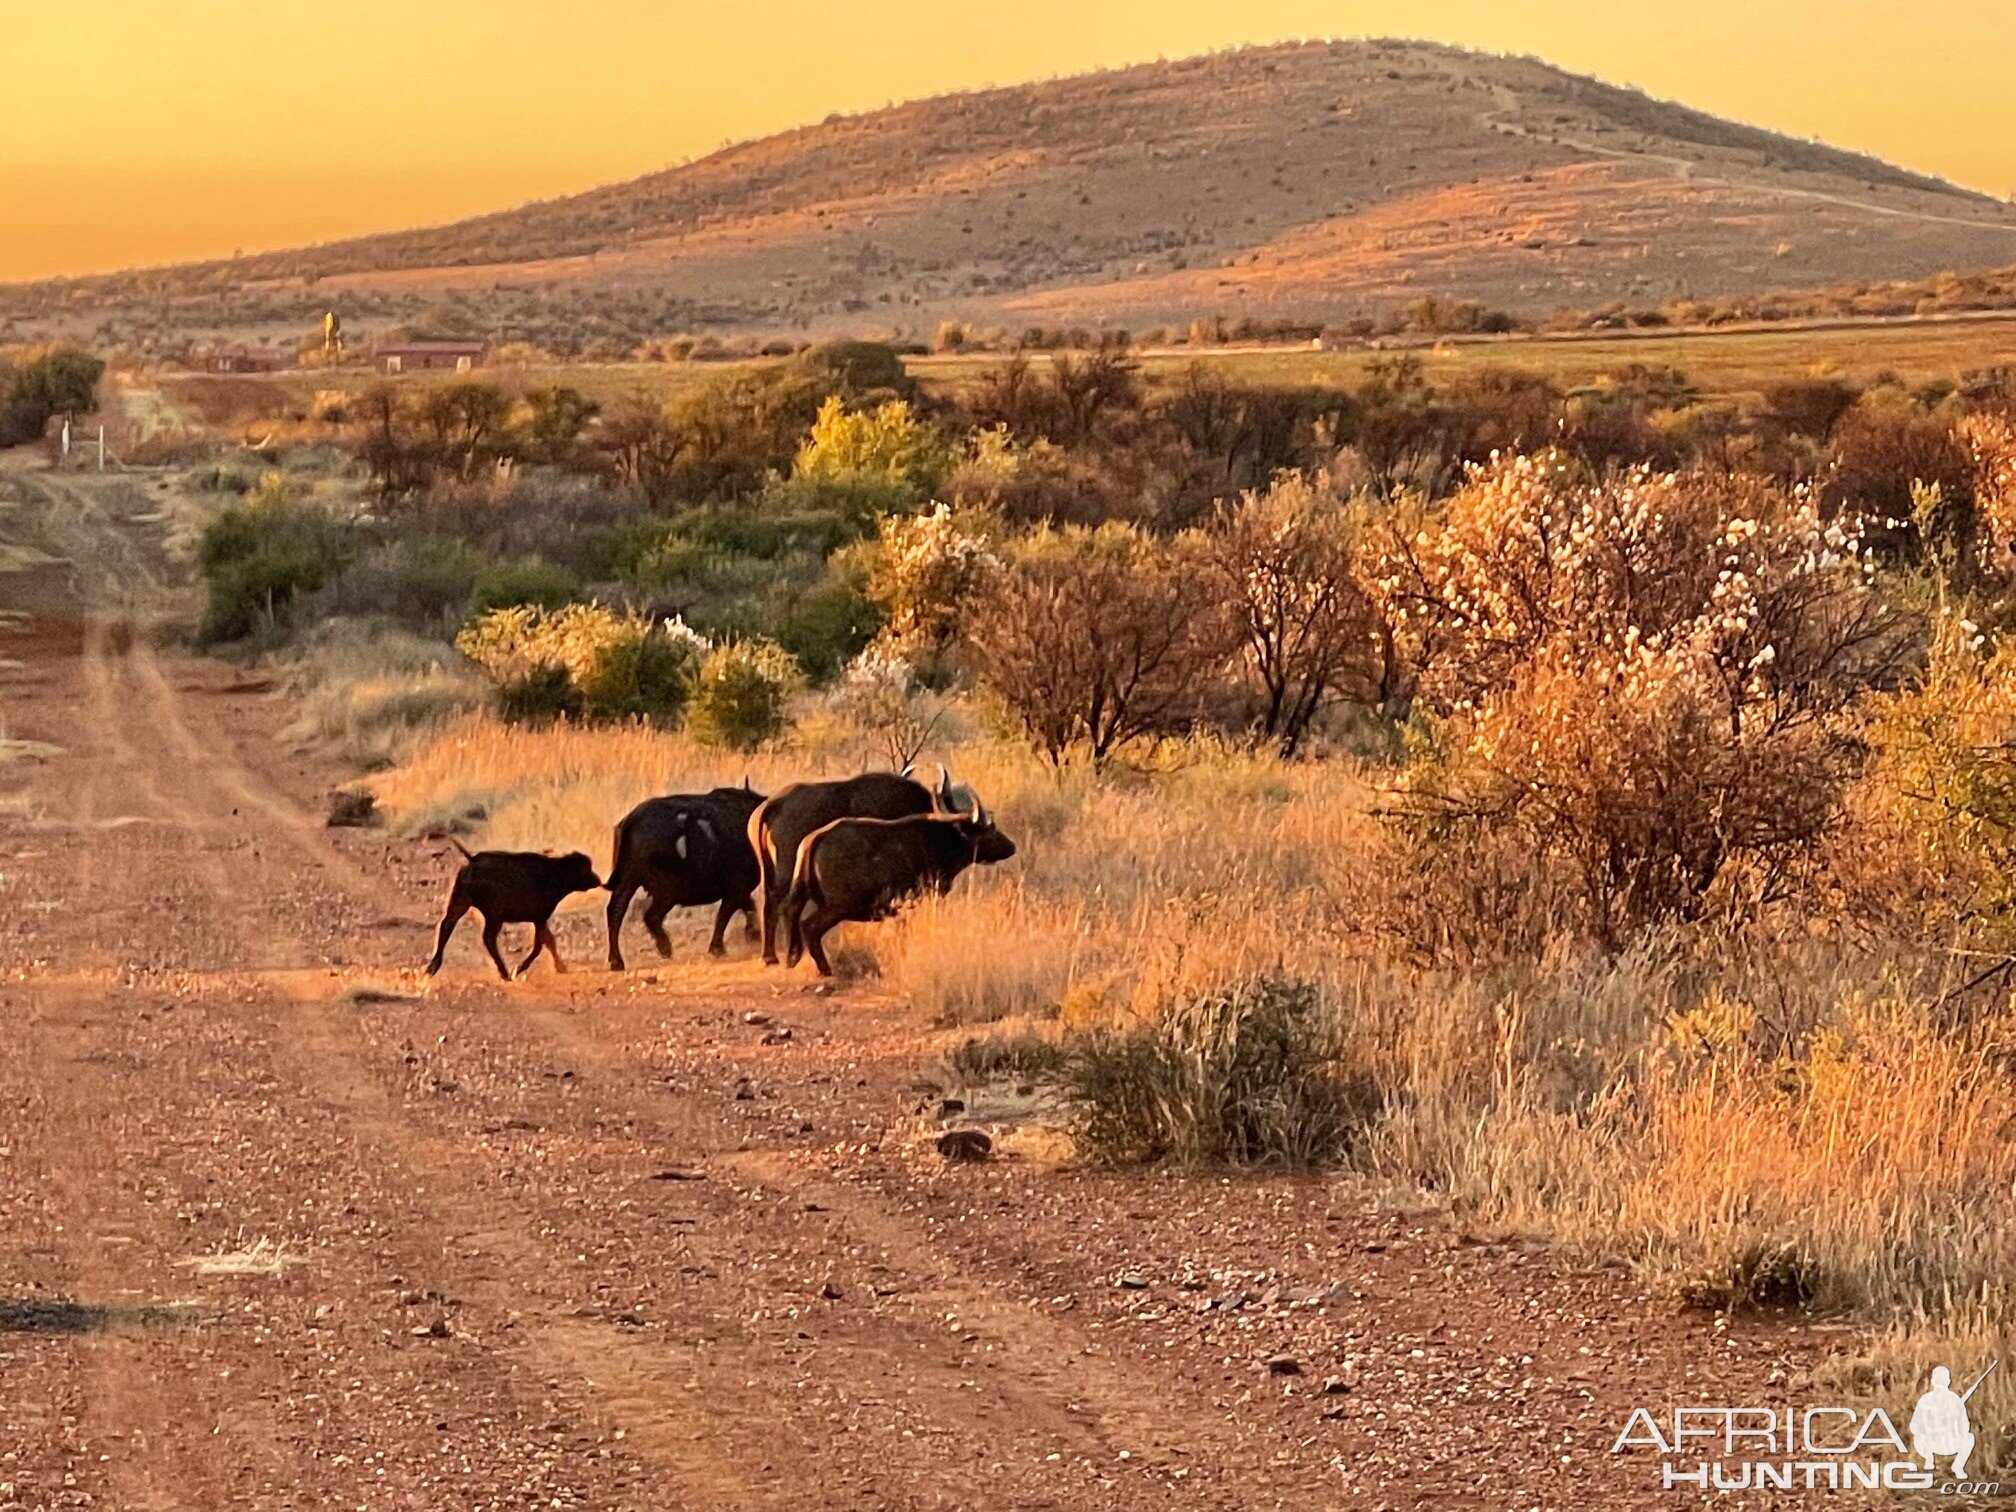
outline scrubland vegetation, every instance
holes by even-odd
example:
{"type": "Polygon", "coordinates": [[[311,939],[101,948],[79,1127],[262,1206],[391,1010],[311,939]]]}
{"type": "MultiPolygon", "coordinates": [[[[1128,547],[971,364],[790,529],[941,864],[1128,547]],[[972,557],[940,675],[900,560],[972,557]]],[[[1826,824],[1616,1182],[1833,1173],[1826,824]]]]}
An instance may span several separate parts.
{"type": "Polygon", "coordinates": [[[247,478],[223,463],[204,555],[212,637],[294,658],[307,691],[299,734],[374,766],[377,803],[406,831],[468,830],[497,845],[606,847],[611,821],[647,794],[946,760],[1022,846],[1018,858],[851,940],[844,968],[974,1037],[964,1063],[1057,1081],[1093,1160],[1345,1166],[1423,1193],[1480,1225],[1539,1231],[1638,1264],[1693,1304],[1842,1310],[1888,1330],[1875,1369],[1986,1354],[2016,1316],[2011,964],[2016,752],[2016,425],[2006,373],[1919,389],[1790,375],[1748,402],[1702,401],[1683,372],[1634,366],[1572,393],[1529,371],[1486,369],[1443,386],[1396,359],[1353,389],[1245,389],[1200,370],[1152,393],[1117,352],[996,369],[952,400],[918,394],[886,348],[816,349],[657,404],[594,408],[545,389],[515,398],[476,382],[372,391],[341,418],[342,447],[247,478]]]}

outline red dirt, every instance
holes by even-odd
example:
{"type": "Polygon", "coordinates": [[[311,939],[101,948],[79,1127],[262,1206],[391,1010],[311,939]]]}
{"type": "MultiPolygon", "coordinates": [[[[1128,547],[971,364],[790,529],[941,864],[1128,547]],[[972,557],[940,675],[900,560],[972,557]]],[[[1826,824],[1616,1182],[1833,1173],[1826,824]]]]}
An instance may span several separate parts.
{"type": "MultiPolygon", "coordinates": [[[[1018,1156],[947,1166],[929,1146],[921,1024],[851,989],[825,998],[744,958],[613,976],[598,967],[501,986],[466,932],[431,985],[416,973],[447,866],[424,848],[318,823],[331,774],[276,744],[284,703],[228,666],[168,655],[102,611],[0,633],[4,734],[60,748],[0,769],[0,1508],[1240,1508],[1673,1505],[1648,1464],[1608,1453],[1630,1406],[1686,1400],[1777,1401],[1819,1340],[1787,1326],[1681,1314],[1617,1268],[1585,1268],[1536,1244],[1484,1240],[1435,1215],[1401,1216],[1356,1179],[1092,1174],[1018,1156]],[[266,1241],[292,1259],[277,1275],[205,1275],[188,1262],[266,1241]]],[[[562,918],[568,958],[597,962],[594,913],[562,918]]]]}

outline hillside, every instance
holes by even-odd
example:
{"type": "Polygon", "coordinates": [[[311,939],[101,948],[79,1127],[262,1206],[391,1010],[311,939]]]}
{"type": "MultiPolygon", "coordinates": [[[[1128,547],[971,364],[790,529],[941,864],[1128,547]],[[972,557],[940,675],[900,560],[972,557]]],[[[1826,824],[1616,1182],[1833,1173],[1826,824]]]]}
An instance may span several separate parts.
{"type": "Polygon", "coordinates": [[[1367,41],[1254,49],[925,101],[785,132],[627,183],[448,225],[220,262],[0,290],[0,317],[18,334],[53,321],[110,320],[127,335],[200,327],[287,325],[332,304],[364,318],[407,315],[457,295],[471,320],[508,333],[569,321],[582,329],[797,331],[875,328],[923,331],[948,315],[985,323],[1157,323],[1219,313],[1342,319],[1431,293],[1517,311],[1745,293],[2016,262],[2016,208],[1876,160],[1743,126],[1524,60],[1413,42],[1367,41]]]}

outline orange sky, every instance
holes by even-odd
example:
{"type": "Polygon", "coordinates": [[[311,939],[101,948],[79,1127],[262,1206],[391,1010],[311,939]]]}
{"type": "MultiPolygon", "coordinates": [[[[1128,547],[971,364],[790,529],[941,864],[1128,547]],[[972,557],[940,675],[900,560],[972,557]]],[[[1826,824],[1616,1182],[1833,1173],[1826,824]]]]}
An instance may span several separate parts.
{"type": "Polygon", "coordinates": [[[761,0],[701,5],[655,0],[350,0],[330,5],[222,0],[103,0],[77,7],[4,0],[5,85],[0,87],[0,278],[32,277],[276,247],[457,217],[645,172],[747,136],[909,97],[1258,41],[1317,36],[1414,35],[1535,56],[1737,118],[1871,152],[1998,194],[2016,193],[2016,5],[2009,0],[1722,0],[1616,5],[1525,0],[1019,0],[1007,5],[761,0]]]}

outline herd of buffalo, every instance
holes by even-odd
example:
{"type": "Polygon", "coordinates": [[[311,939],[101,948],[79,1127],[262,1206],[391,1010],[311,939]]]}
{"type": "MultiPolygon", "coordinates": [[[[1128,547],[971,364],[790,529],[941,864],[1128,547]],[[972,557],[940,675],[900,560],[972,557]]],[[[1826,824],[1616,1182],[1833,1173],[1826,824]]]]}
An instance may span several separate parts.
{"type": "Polygon", "coordinates": [[[709,952],[719,955],[731,917],[744,912],[751,937],[756,935],[758,891],[763,960],[775,965],[781,924],[791,966],[808,952],[821,975],[833,974],[822,941],[841,922],[883,919],[899,903],[932,888],[943,894],[966,867],[1008,860],[1017,848],[993,823],[983,805],[942,768],[935,789],[915,780],[909,770],[795,784],[766,799],[747,785],[648,799],[625,816],[615,828],[610,876],[603,882],[586,853],[467,852],[454,880],[426,973],[436,974],[456,925],[472,909],[484,918],[483,944],[505,981],[514,975],[497,949],[500,930],[508,922],[534,925],[534,947],[516,969],[521,976],[545,949],[557,970],[565,970],[549,923],[567,895],[607,887],[608,966],[624,970],[619,936],[630,905],[640,890],[648,897],[643,922],[662,956],[672,954],[663,921],[672,907],[718,904],[709,952]]]}

